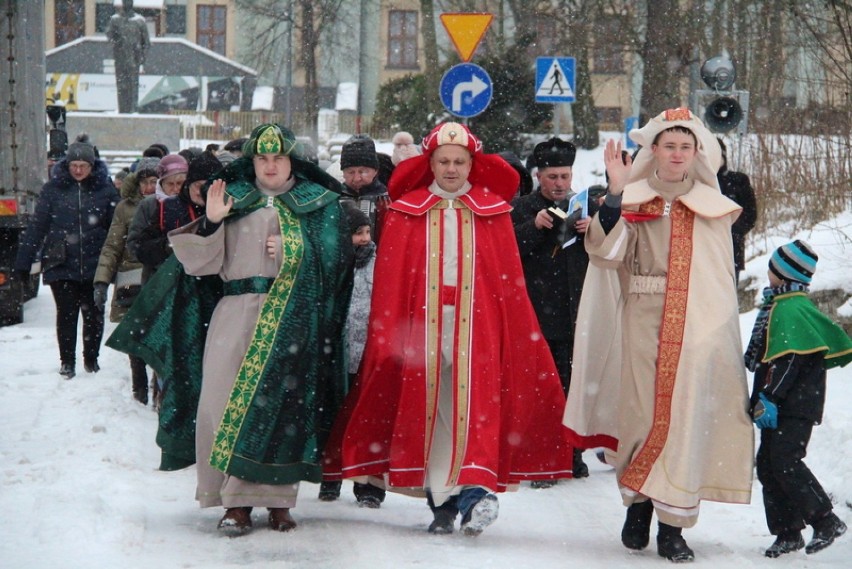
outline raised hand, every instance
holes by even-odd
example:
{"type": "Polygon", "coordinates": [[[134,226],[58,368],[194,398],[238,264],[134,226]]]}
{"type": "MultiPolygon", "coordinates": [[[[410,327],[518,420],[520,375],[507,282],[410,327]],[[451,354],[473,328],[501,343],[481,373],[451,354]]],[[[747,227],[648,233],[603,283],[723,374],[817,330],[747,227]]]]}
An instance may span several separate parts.
{"type": "Polygon", "coordinates": [[[208,191],[206,206],[206,214],[209,221],[213,223],[220,223],[229,213],[233,205],[233,198],[230,196],[226,196],[225,192],[226,184],[224,180],[218,179],[213,182],[208,191]]]}
{"type": "Polygon", "coordinates": [[[622,144],[620,140],[617,142],[611,138],[606,145],[604,153],[604,160],[607,173],[609,177],[609,184],[608,193],[615,195],[621,195],[629,177],[632,166],[632,158],[626,157],[626,165],[622,158],[622,144]]]}

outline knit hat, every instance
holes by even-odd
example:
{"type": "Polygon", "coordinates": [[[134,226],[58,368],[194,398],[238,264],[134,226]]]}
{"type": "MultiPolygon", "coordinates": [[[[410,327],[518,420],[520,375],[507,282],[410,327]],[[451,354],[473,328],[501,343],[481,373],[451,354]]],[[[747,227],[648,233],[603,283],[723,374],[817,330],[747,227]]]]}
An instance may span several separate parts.
{"type": "Polygon", "coordinates": [[[94,148],[91,144],[84,142],[75,142],[69,145],[66,155],[66,159],[68,163],[75,161],[84,161],[94,166],[96,160],[96,156],[94,148]]]}
{"type": "Polygon", "coordinates": [[[356,233],[359,228],[370,225],[370,221],[369,217],[365,212],[361,210],[355,202],[347,199],[348,200],[341,200],[340,203],[343,209],[347,219],[350,231],[352,234],[356,233]]]}
{"type": "Polygon", "coordinates": [[[576,148],[571,142],[565,141],[556,137],[550,139],[535,146],[533,153],[533,161],[536,167],[540,169],[551,167],[569,167],[573,166],[576,155],[576,148]]]}
{"type": "Polygon", "coordinates": [[[809,244],[799,239],[777,248],[769,260],[769,270],[780,279],[787,281],[795,281],[809,285],[815,271],[818,257],[809,244]]]}
{"type": "Polygon", "coordinates": [[[161,160],[157,170],[158,176],[161,180],[172,175],[186,173],[188,170],[188,164],[184,157],[178,154],[170,154],[161,160]]]}
{"type": "Polygon", "coordinates": [[[134,171],[136,175],[137,180],[141,180],[145,178],[153,176],[155,177],[159,177],[158,172],[161,160],[155,157],[144,157],[139,160],[134,171]]]}
{"type": "Polygon", "coordinates": [[[393,164],[395,165],[404,160],[418,155],[419,151],[418,146],[414,144],[413,137],[409,132],[401,131],[395,134],[392,139],[394,146],[392,157],[393,164]]]}
{"type": "Polygon", "coordinates": [[[183,186],[187,188],[194,182],[201,180],[207,180],[222,169],[222,164],[211,152],[203,152],[200,156],[189,162],[187,176],[183,186]]]}
{"type": "Polygon", "coordinates": [[[360,134],[350,137],[342,146],[340,161],[342,170],[354,166],[360,166],[372,168],[378,170],[379,165],[374,141],[368,136],[360,134]]]}
{"type": "Polygon", "coordinates": [[[152,143],[148,149],[158,149],[162,154],[161,158],[167,156],[171,153],[168,148],[165,144],[159,143],[152,143]]]}
{"type": "Polygon", "coordinates": [[[234,139],[225,144],[222,150],[232,152],[241,152],[244,145],[248,140],[248,138],[242,137],[240,138],[234,139]]]}

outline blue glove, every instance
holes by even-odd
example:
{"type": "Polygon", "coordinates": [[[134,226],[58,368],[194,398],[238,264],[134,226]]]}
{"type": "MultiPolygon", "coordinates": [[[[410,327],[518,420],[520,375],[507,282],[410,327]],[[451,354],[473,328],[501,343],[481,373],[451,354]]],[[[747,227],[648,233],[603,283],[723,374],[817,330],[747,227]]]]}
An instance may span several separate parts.
{"type": "Polygon", "coordinates": [[[778,411],[776,405],[767,399],[764,393],[759,393],[759,401],[754,408],[753,415],[754,421],[758,428],[763,429],[773,429],[777,428],[778,411]]]}

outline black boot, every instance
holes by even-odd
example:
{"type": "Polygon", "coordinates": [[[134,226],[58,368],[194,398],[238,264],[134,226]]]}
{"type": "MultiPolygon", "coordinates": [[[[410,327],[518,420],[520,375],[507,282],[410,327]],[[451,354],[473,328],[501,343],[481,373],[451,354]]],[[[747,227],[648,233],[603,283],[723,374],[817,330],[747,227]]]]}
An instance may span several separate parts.
{"type": "Polygon", "coordinates": [[[385,498],[386,492],[385,490],[374,485],[355,482],[353,486],[353,492],[360,507],[372,509],[379,509],[385,498]]]}
{"type": "Polygon", "coordinates": [[[144,361],[139,358],[134,356],[130,356],[131,373],[132,383],[132,388],[134,399],[146,406],[148,402],[148,382],[147,373],[144,361]]]}
{"type": "Polygon", "coordinates": [[[765,556],[771,558],[776,558],[784,554],[802,549],[805,545],[800,530],[787,530],[779,533],[775,541],[765,552],[765,556]]]}
{"type": "Polygon", "coordinates": [[[641,550],[648,546],[650,538],[650,529],[654,508],[651,499],[646,501],[634,503],[628,507],[626,517],[621,536],[622,542],[625,547],[635,550],[641,550]]]}
{"type": "Polygon", "coordinates": [[[824,549],[833,543],[836,538],[844,534],[847,530],[847,525],[832,512],[830,512],[826,515],[812,524],[814,531],[812,539],[807,545],[805,549],[807,554],[812,554],[824,549]]]}
{"type": "Polygon", "coordinates": [[[342,484],[342,481],[322,481],[319,488],[318,499],[325,502],[331,502],[337,500],[340,496],[342,484]]]}
{"type": "Polygon", "coordinates": [[[60,372],[59,372],[61,376],[68,380],[72,379],[75,375],[75,365],[72,363],[62,363],[61,365],[60,372]]]}
{"type": "Polygon", "coordinates": [[[440,506],[435,506],[431,493],[427,491],[427,502],[429,507],[433,514],[433,520],[428,528],[428,532],[434,534],[442,535],[453,534],[455,521],[459,513],[457,496],[451,496],[440,506]]]}
{"type": "Polygon", "coordinates": [[[682,535],[682,528],[671,526],[660,522],[657,539],[658,550],[658,554],[675,563],[690,562],[694,560],[694,552],[690,549],[682,535]]]}
{"type": "Polygon", "coordinates": [[[572,468],[573,474],[573,479],[589,477],[589,470],[582,457],[583,449],[573,448],[573,464],[572,468]]]}

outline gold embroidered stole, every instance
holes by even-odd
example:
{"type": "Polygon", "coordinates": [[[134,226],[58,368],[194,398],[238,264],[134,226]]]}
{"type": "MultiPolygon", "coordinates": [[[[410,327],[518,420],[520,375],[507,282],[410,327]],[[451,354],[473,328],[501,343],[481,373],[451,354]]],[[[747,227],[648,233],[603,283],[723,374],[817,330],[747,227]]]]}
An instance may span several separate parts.
{"type": "Polygon", "coordinates": [[[227,472],[248,409],[251,404],[274,345],[279,326],[285,312],[304,251],[299,219],[279,198],[272,201],[278,214],[282,243],[282,266],[267,295],[261,310],[251,343],[242,362],[215,438],[209,462],[211,466],[223,472],[227,472]]]}
{"type": "Polygon", "coordinates": [[[676,199],[670,210],[671,229],[670,252],[667,273],[665,297],[659,339],[655,384],[655,401],[653,423],[644,445],[621,477],[621,484],[637,491],[642,487],[665,446],[671,422],[671,407],[682,346],[686,315],[693,244],[694,213],[676,199]]]}
{"type": "Polygon", "coordinates": [[[453,427],[454,433],[453,456],[447,486],[455,485],[463,464],[470,417],[470,356],[473,295],[474,232],[473,221],[473,212],[458,200],[443,200],[428,211],[427,231],[428,255],[427,263],[426,348],[426,426],[424,456],[428,461],[438,410],[438,389],[441,381],[443,309],[444,303],[443,266],[444,210],[451,206],[459,211],[456,220],[458,231],[457,256],[458,262],[457,285],[454,304],[455,312],[453,370],[454,383],[443,385],[443,389],[455,389],[453,427]]]}

